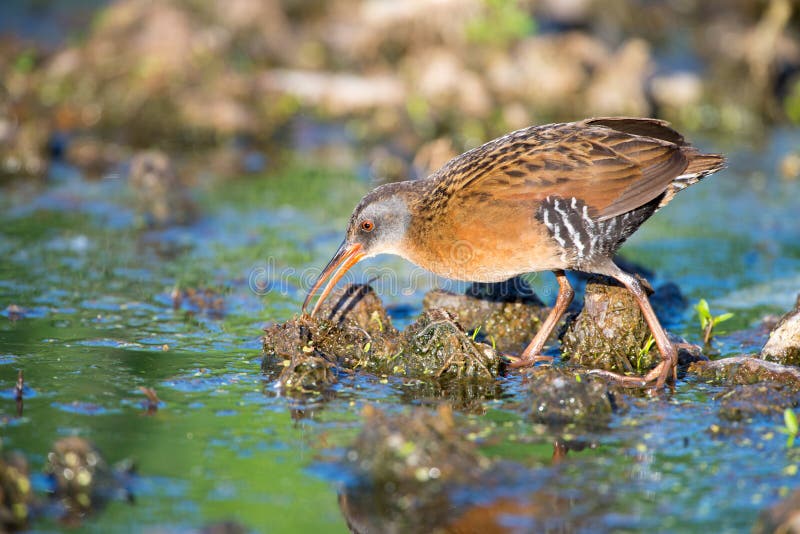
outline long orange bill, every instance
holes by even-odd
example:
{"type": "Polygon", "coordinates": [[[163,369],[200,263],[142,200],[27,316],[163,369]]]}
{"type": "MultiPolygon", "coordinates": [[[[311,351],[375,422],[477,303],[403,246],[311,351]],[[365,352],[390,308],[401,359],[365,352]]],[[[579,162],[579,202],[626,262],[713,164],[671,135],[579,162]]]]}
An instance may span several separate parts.
{"type": "Polygon", "coordinates": [[[313,296],[324,282],[333,274],[333,276],[327,284],[311,312],[312,318],[316,313],[333,288],[345,273],[365,256],[362,245],[357,243],[349,245],[345,241],[341,245],[333,257],[325,267],[309,292],[303,304],[302,309],[304,314],[313,296]]]}

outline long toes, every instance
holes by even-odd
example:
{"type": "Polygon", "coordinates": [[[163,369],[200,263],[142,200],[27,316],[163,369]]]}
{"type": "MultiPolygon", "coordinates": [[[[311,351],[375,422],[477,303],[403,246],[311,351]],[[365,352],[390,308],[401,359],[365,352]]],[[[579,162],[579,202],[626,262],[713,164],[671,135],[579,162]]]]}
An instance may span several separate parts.
{"type": "Polygon", "coordinates": [[[515,368],[519,368],[530,367],[534,365],[539,362],[553,362],[553,356],[537,355],[530,355],[532,356],[511,357],[511,362],[508,367],[515,368]]]}
{"type": "Polygon", "coordinates": [[[636,376],[628,376],[600,369],[593,369],[588,371],[588,374],[600,376],[610,379],[618,383],[618,384],[633,387],[643,387],[653,381],[646,378],[648,377],[636,376]]]}

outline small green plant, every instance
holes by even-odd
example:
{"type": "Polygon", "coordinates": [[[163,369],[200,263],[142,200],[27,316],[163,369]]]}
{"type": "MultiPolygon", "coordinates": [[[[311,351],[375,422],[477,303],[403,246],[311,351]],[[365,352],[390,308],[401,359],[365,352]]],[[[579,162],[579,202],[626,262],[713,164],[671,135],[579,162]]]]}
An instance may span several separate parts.
{"type": "Polygon", "coordinates": [[[475,341],[481,329],[482,325],[478,325],[474,330],[471,336],[472,340],[475,341]]]}
{"type": "Polygon", "coordinates": [[[793,447],[796,436],[797,437],[799,429],[797,416],[791,408],[786,408],[784,412],[784,427],[778,429],[778,431],[787,435],[787,439],[786,444],[787,448],[793,447]]]}
{"type": "Polygon", "coordinates": [[[721,323],[728,320],[735,315],[732,313],[725,313],[715,317],[711,315],[709,305],[705,299],[700,299],[695,308],[699,317],[701,329],[703,333],[703,338],[704,344],[708,345],[713,337],[713,331],[716,326],[721,323]]]}
{"type": "Polygon", "coordinates": [[[637,372],[641,373],[643,369],[642,368],[642,364],[643,360],[649,353],[655,341],[652,335],[650,335],[644,346],[638,351],[636,362],[636,366],[637,372]]]}

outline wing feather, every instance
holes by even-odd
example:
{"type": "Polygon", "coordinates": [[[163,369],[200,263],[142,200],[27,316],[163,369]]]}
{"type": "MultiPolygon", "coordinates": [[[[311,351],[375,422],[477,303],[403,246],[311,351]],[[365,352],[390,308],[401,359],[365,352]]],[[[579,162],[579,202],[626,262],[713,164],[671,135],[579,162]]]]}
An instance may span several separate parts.
{"type": "Polygon", "coordinates": [[[602,118],[572,123],[534,127],[512,133],[468,152],[454,159],[429,178],[433,186],[430,192],[434,200],[448,207],[470,205],[474,200],[515,203],[541,201],[548,196],[575,197],[584,201],[594,216],[604,220],[632,210],[664,194],[672,181],[687,168],[689,148],[681,136],[662,121],[652,119],[602,118]]]}

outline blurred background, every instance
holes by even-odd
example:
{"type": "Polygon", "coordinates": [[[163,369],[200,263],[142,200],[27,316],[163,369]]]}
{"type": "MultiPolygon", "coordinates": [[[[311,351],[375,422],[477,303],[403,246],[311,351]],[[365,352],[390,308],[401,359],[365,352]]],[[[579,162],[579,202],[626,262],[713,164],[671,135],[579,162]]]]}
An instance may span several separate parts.
{"type": "MultiPolygon", "coordinates": [[[[728,140],[728,145],[762,143],[771,126],[800,123],[800,16],[793,0],[408,0],[400,2],[385,0],[120,0],[6,0],[0,6],[0,176],[45,176],[52,161],[64,161],[98,177],[143,148],[161,147],[176,153],[200,153],[225,174],[262,171],[266,161],[278,162],[291,151],[339,167],[367,166],[373,179],[388,180],[425,175],[451,157],[500,134],[532,124],[606,115],[656,116],[673,122],[679,129],[728,140]]],[[[799,156],[787,152],[783,172],[794,177],[800,172],[799,156]]]]}
{"type": "MultiPolygon", "coordinates": [[[[392,520],[409,515],[336,498],[338,488],[354,481],[342,456],[363,425],[356,414],[367,404],[398,414],[413,406],[450,399],[417,393],[393,377],[341,373],[330,389],[292,394],[276,389],[272,358],[261,372],[263,324],[286,321],[297,315],[308,287],[339,244],[353,205],[376,183],[425,176],[450,158],[501,134],[530,125],[604,115],[656,116],[670,121],[700,149],[728,155],[730,168],[692,187],[643,226],[621,251],[627,260],[652,270],[654,288],[667,287],[674,306],[664,326],[691,342],[703,343],[693,304],[706,298],[713,314],[736,313],[716,335],[711,355],[729,356],[760,351],[776,318],[794,306],[800,280],[797,204],[800,190],[800,6],[792,0],[0,0],[0,488],[6,451],[21,451],[28,460],[34,502],[13,518],[0,506],[0,532],[33,524],[38,531],[58,531],[67,519],[91,532],[242,532],[201,527],[230,517],[260,532],[347,532],[351,510],[364,509],[392,520]],[[90,505],[71,510],[42,472],[63,437],[90,438],[111,463],[133,458],[139,472],[130,483],[135,503],[104,487],[90,505]]],[[[614,418],[612,427],[578,435],[592,445],[559,466],[553,458],[553,441],[561,435],[532,423],[525,411],[528,387],[516,373],[498,381],[497,391],[477,391],[470,414],[457,413],[486,455],[509,463],[514,476],[499,475],[474,491],[456,491],[453,503],[498,504],[503,524],[524,531],[652,532],[748,532],[762,511],[790,493],[800,465],[776,433],[780,412],[728,431],[717,413],[722,388],[691,378],[679,380],[675,395],[614,418]],[[535,505],[510,515],[503,502],[515,493],[535,505]]],[[[349,271],[347,281],[371,280],[398,329],[418,316],[426,289],[460,287],[422,274],[400,258],[381,257],[349,271]]],[[[557,287],[549,274],[527,278],[544,302],[552,303],[557,287]]]]}

